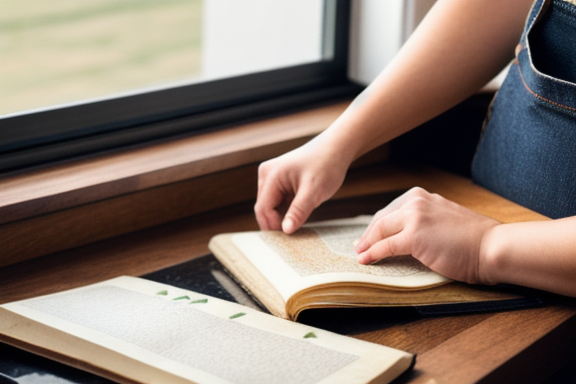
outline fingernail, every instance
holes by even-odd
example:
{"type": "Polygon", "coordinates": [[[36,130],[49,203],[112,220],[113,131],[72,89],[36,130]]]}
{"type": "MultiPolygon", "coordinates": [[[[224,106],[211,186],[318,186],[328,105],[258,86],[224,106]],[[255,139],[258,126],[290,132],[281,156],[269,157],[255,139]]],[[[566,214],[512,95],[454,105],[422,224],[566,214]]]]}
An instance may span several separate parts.
{"type": "Polygon", "coordinates": [[[290,218],[287,218],[283,220],[282,225],[282,229],[285,233],[290,234],[294,231],[294,227],[295,227],[294,221],[290,218]]]}
{"type": "Polygon", "coordinates": [[[355,252],[358,254],[363,253],[361,252],[365,251],[365,245],[364,241],[361,240],[363,239],[360,239],[355,242],[354,247],[355,252]]]}
{"type": "Polygon", "coordinates": [[[358,263],[363,264],[365,265],[370,264],[370,260],[367,255],[366,252],[363,252],[359,254],[357,258],[358,263]]]}

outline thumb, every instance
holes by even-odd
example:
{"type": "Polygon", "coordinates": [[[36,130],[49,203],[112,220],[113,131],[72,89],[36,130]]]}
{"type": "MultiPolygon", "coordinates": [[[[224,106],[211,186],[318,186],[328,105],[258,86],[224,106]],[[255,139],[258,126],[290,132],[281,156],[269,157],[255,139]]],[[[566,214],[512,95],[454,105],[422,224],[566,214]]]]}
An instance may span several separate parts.
{"type": "Polygon", "coordinates": [[[286,213],[282,222],[282,230],[287,234],[291,234],[302,227],[314,209],[322,203],[308,193],[300,193],[295,196],[286,213]]]}
{"type": "Polygon", "coordinates": [[[408,255],[411,254],[411,248],[410,243],[401,231],[400,233],[391,236],[383,239],[373,244],[366,250],[359,254],[357,259],[360,264],[368,265],[376,262],[388,257],[404,255],[408,255]]]}

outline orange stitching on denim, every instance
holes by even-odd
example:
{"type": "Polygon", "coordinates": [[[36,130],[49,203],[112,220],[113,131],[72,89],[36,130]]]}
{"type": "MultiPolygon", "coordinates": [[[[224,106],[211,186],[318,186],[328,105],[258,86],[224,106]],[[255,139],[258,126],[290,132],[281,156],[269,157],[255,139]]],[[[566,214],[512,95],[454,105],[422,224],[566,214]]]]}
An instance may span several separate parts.
{"type": "Polygon", "coordinates": [[[529,87],[525,81],[519,63],[515,59],[520,75],[521,79],[526,89],[534,96],[542,100],[559,107],[573,111],[576,111],[576,108],[563,105],[547,99],[539,95],[529,88],[529,87]]]}

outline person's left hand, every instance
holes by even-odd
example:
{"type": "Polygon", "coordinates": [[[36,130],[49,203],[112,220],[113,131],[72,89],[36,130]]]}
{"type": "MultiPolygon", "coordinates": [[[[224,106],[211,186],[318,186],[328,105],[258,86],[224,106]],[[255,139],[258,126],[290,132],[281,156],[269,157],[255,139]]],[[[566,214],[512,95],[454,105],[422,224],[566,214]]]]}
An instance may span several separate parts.
{"type": "Polygon", "coordinates": [[[428,192],[421,188],[413,188],[376,213],[371,223],[355,247],[360,264],[370,264],[387,257],[401,255],[411,255],[434,271],[449,278],[470,283],[488,283],[483,277],[481,254],[484,239],[491,229],[501,223],[495,220],[477,213],[442,197],[428,192]]]}

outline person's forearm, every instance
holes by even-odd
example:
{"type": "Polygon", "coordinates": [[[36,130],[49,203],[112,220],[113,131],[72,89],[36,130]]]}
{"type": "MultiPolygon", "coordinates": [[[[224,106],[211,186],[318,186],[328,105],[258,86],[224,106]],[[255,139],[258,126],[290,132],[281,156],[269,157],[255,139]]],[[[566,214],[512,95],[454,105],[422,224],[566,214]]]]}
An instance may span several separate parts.
{"type": "Polygon", "coordinates": [[[369,87],[318,140],[342,149],[342,155],[349,162],[372,149],[436,116],[470,96],[494,77],[511,59],[531,3],[527,0],[504,0],[496,2],[483,0],[440,0],[433,8],[396,57],[369,87]]]}
{"type": "Polygon", "coordinates": [[[530,287],[570,296],[576,296],[576,217],[550,221],[528,222],[523,223],[503,224],[494,227],[486,236],[482,246],[479,265],[481,278],[485,283],[508,283],[530,287]]]}

